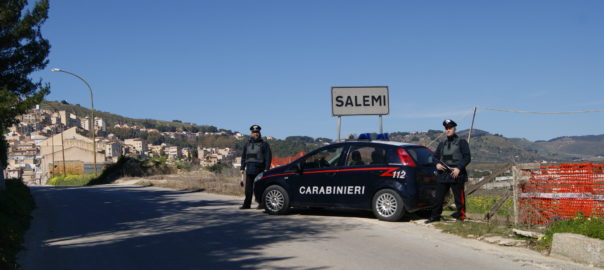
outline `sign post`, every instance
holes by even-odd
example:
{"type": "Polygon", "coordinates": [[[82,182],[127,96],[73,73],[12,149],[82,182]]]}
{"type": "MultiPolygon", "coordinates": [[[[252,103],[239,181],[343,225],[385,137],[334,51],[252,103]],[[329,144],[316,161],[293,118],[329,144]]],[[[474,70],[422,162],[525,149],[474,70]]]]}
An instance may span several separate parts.
{"type": "Polygon", "coordinates": [[[354,87],[331,87],[332,103],[332,116],[338,116],[338,141],[340,140],[341,124],[341,116],[366,115],[379,115],[379,129],[380,133],[383,133],[382,121],[382,115],[389,115],[389,92],[388,86],[358,86],[354,87]]]}

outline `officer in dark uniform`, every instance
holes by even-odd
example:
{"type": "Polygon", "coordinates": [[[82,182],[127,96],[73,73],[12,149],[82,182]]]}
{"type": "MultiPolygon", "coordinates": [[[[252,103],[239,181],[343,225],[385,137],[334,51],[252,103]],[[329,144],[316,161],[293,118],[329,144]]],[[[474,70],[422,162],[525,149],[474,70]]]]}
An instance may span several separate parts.
{"type": "MultiPolygon", "coordinates": [[[[262,139],[260,131],[261,127],[258,125],[252,125],[250,128],[251,133],[250,138],[244,147],[241,159],[241,174],[245,174],[245,199],[243,204],[239,209],[250,209],[252,200],[253,190],[253,183],[256,176],[262,172],[270,169],[272,157],[271,150],[269,144],[262,139]]],[[[263,208],[259,204],[258,209],[263,208]]]]}
{"type": "Polygon", "coordinates": [[[460,221],[465,220],[465,198],[464,185],[468,179],[466,167],[471,161],[471,156],[468,142],[460,138],[456,133],[456,128],[457,124],[452,120],[447,119],[442,123],[445,128],[446,140],[439,143],[434,154],[439,161],[436,166],[438,173],[438,187],[436,193],[436,201],[433,206],[431,216],[425,223],[440,221],[443,208],[444,199],[450,188],[451,189],[455,200],[456,210],[451,216],[460,221]]]}

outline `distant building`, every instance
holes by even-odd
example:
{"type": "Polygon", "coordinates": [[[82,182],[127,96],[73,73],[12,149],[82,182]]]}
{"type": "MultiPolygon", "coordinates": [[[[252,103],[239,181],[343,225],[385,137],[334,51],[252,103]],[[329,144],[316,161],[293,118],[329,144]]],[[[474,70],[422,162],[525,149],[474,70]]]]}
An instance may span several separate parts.
{"type": "Polygon", "coordinates": [[[234,168],[241,168],[241,157],[236,157],[233,162],[232,164],[234,168]]]}
{"type": "Polygon", "coordinates": [[[51,116],[51,120],[52,124],[57,124],[56,120],[59,120],[59,123],[67,127],[80,127],[82,123],[78,119],[76,115],[63,110],[56,113],[55,113],[51,116]]]}
{"type": "Polygon", "coordinates": [[[162,152],[164,148],[164,145],[156,145],[148,144],[148,148],[151,155],[158,157],[162,155],[162,152]]]}
{"type": "MultiPolygon", "coordinates": [[[[95,117],[94,125],[95,129],[95,131],[106,131],[107,126],[105,121],[101,118],[99,117],[95,117]]],[[[80,120],[81,122],[81,127],[89,131],[90,129],[90,118],[87,116],[80,120]]]]}
{"type": "Polygon", "coordinates": [[[178,146],[168,146],[170,147],[166,147],[164,151],[165,151],[165,155],[168,156],[168,159],[175,160],[179,158],[180,157],[180,153],[179,148],[178,146]]]}
{"type": "MultiPolygon", "coordinates": [[[[64,138],[61,138],[61,133],[51,136],[40,144],[41,159],[40,166],[42,181],[44,184],[51,175],[55,167],[61,168],[60,164],[78,162],[82,164],[93,164],[94,161],[92,140],[91,139],[81,135],[76,132],[77,128],[73,127],[62,132],[64,138]],[[64,155],[65,160],[62,159],[64,155]]],[[[106,150],[103,143],[99,143],[97,149],[96,157],[97,163],[97,169],[100,173],[105,163],[105,154],[97,152],[102,150],[106,150]]],[[[85,170],[81,169],[86,172],[90,172],[90,169],[85,170]]]]}
{"type": "Polygon", "coordinates": [[[146,141],[143,140],[139,138],[135,138],[131,139],[128,139],[124,140],[124,144],[131,146],[137,151],[139,155],[143,156],[146,154],[144,153],[148,151],[146,141]]]}
{"type": "Polygon", "coordinates": [[[110,142],[106,143],[105,148],[105,153],[107,158],[111,158],[115,163],[119,157],[122,155],[122,150],[123,146],[120,142],[116,141],[112,141],[114,142],[110,142]]]}
{"type": "Polygon", "coordinates": [[[33,140],[21,140],[23,141],[18,141],[8,148],[8,168],[23,168],[28,166],[31,167],[36,167],[37,162],[36,157],[38,153],[38,150],[33,140]]]}

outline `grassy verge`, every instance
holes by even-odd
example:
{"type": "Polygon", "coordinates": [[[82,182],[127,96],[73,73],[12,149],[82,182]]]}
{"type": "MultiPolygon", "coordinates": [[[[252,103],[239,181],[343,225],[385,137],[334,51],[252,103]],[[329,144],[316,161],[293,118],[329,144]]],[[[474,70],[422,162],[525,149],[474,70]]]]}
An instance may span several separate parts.
{"type": "Polygon", "coordinates": [[[31,213],[35,207],[35,204],[28,187],[20,180],[12,179],[6,180],[6,190],[0,194],[0,269],[19,269],[16,260],[16,256],[20,249],[24,234],[30,225],[31,213]]]}
{"type": "Polygon", "coordinates": [[[604,240],[604,219],[596,217],[586,217],[579,215],[571,220],[563,220],[555,222],[545,230],[544,237],[537,240],[536,243],[535,248],[539,250],[547,250],[551,249],[552,242],[554,233],[571,233],[583,235],[593,238],[604,240]]]}
{"type": "Polygon", "coordinates": [[[84,186],[88,184],[94,177],[95,176],[91,174],[89,175],[69,175],[69,174],[65,176],[61,175],[58,175],[51,178],[47,183],[48,185],[61,186],[84,186]]]}
{"type": "MultiPolygon", "coordinates": [[[[502,198],[499,196],[481,195],[479,196],[468,196],[466,199],[466,212],[469,213],[481,214],[485,214],[502,198]]],[[[496,212],[497,215],[502,216],[513,216],[513,201],[510,197],[510,199],[506,200],[502,206],[496,212]]],[[[454,211],[456,207],[452,206],[448,206],[445,210],[454,211]]]]}

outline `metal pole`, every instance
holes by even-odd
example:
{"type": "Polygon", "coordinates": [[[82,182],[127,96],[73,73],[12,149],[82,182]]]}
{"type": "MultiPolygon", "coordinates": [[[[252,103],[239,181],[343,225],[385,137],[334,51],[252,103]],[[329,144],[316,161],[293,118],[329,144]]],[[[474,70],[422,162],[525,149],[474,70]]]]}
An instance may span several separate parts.
{"type": "Polygon", "coordinates": [[[55,126],[55,131],[51,138],[51,142],[52,160],[52,164],[51,177],[54,177],[54,169],[56,165],[55,164],[55,157],[54,142],[54,138],[57,134],[56,133],[56,128],[55,126]]]}
{"type": "Polygon", "coordinates": [[[71,75],[76,77],[85,83],[85,84],[88,88],[90,93],[91,109],[91,128],[92,136],[93,152],[94,168],[94,172],[96,176],[97,174],[97,168],[96,147],[95,133],[94,120],[95,122],[94,114],[93,93],[91,88],[87,81],[78,75],[68,71],[56,68],[53,68],[52,71],[55,72],[63,72],[71,75]]]}
{"type": "Polygon", "coordinates": [[[341,129],[341,116],[338,116],[338,130],[337,141],[340,141],[341,129]]]}
{"type": "Polygon", "coordinates": [[[382,134],[383,132],[382,119],[382,115],[379,115],[379,133],[382,134]]]}
{"type": "Polygon", "coordinates": [[[63,176],[66,177],[66,171],[65,156],[64,141],[63,134],[64,130],[63,128],[60,134],[61,134],[61,145],[62,149],[63,171],[63,176]]]}
{"type": "Polygon", "coordinates": [[[469,145],[470,142],[471,134],[472,132],[475,120],[476,112],[477,111],[477,107],[474,107],[473,116],[471,126],[468,134],[468,138],[467,141],[469,145]]]}

